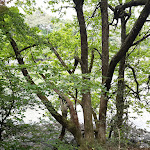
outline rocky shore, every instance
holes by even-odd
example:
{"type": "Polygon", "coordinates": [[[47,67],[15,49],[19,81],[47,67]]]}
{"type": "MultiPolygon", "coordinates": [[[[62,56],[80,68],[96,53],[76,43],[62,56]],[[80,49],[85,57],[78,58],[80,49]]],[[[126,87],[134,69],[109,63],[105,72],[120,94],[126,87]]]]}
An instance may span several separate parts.
{"type": "MultiPolygon", "coordinates": [[[[77,150],[78,148],[73,136],[68,132],[67,131],[63,142],[58,139],[60,133],[61,127],[58,123],[54,123],[50,124],[47,122],[44,123],[38,124],[24,124],[14,125],[14,127],[11,127],[7,129],[4,134],[4,139],[1,143],[0,150],[38,150],[58,150],[77,150]]],[[[128,149],[139,150],[137,149],[146,150],[150,150],[150,132],[140,129],[136,129],[134,126],[127,135],[128,140],[131,147],[128,149]]],[[[107,149],[113,150],[112,147],[107,146],[109,147],[107,149]]]]}

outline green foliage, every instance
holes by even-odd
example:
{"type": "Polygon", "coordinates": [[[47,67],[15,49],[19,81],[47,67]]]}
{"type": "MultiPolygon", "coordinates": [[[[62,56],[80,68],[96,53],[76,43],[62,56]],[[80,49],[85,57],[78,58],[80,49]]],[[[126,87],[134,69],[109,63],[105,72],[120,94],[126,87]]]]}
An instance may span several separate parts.
{"type": "MultiPolygon", "coordinates": [[[[7,65],[2,60],[0,63],[0,113],[1,111],[0,116],[0,138],[3,139],[2,133],[5,129],[6,131],[8,127],[12,128],[11,122],[13,123],[16,119],[17,122],[22,120],[24,116],[24,111],[26,108],[27,104],[29,104],[30,98],[33,99],[33,95],[32,97],[25,89],[23,84],[22,83],[21,79],[15,70],[7,65]],[[12,120],[10,119],[10,115],[12,119],[13,118],[12,120]],[[13,122],[11,121],[13,120],[13,122]]],[[[5,133],[8,134],[10,133],[5,133]]]]}
{"type": "MultiPolygon", "coordinates": [[[[73,97],[71,97],[70,93],[75,95],[76,88],[78,92],[77,99],[82,100],[82,93],[91,91],[92,107],[97,111],[100,103],[100,99],[102,92],[107,92],[101,81],[102,77],[101,56],[102,51],[101,48],[102,42],[101,35],[102,37],[101,26],[101,14],[100,9],[97,9],[93,17],[92,15],[97,5],[97,0],[85,1],[84,5],[84,13],[87,26],[89,55],[88,58],[90,67],[92,57],[92,53],[94,50],[94,58],[93,67],[91,73],[82,75],[80,61],[81,57],[80,34],[76,17],[74,17],[72,21],[64,20],[44,14],[42,14],[37,11],[31,15],[25,16],[20,13],[18,7],[9,7],[1,6],[0,13],[0,83],[0,110],[4,111],[4,119],[10,109],[10,115],[17,113],[22,114],[28,103],[36,104],[37,100],[34,98],[35,94],[40,93],[49,97],[56,110],[60,110],[60,104],[58,95],[54,94],[53,89],[55,88],[66,94],[73,102],[73,97]],[[11,45],[8,33],[12,36],[16,43],[25,63],[25,64],[20,65],[15,61],[16,57],[11,45]],[[31,77],[36,84],[37,85],[31,84],[26,82],[26,78],[22,76],[21,69],[25,68],[28,70],[31,77]],[[75,57],[79,59],[76,71],[70,75],[67,70],[73,71],[74,67],[75,57]],[[67,67],[64,67],[58,58],[55,54],[55,49],[67,67]],[[43,74],[46,79],[41,78],[43,74]]],[[[125,83],[130,88],[126,88],[124,96],[125,100],[125,107],[127,110],[129,106],[133,106],[133,109],[140,114],[142,113],[139,109],[145,108],[149,111],[148,99],[149,97],[147,81],[150,73],[149,69],[150,63],[149,59],[150,55],[149,49],[150,45],[149,38],[137,46],[132,46],[127,55],[126,64],[128,64],[134,68],[137,81],[138,81],[139,85],[137,85],[133,72],[129,67],[126,67],[125,72],[125,83]],[[141,99],[139,100],[136,94],[138,93],[141,99]],[[137,86],[139,87],[139,94],[137,90],[137,86]]],[[[120,37],[120,20],[116,29],[112,26],[110,26],[109,43],[110,55],[110,59],[118,52],[121,46],[120,37]]],[[[107,95],[109,99],[108,106],[108,111],[111,111],[114,116],[115,111],[117,84],[119,80],[117,79],[119,66],[117,66],[115,71],[113,80],[110,91],[107,95]]],[[[53,12],[60,11],[61,15],[66,12],[62,11],[64,5],[74,6],[72,1],[52,0],[48,2],[53,12]],[[54,7],[60,3],[61,7],[54,7]]],[[[26,0],[26,1],[17,0],[16,4],[23,7],[28,12],[33,12],[35,1],[26,0]]],[[[47,143],[51,144],[58,149],[73,149],[73,147],[60,141],[55,140],[55,144],[54,141],[47,141],[47,143]]],[[[127,24],[127,33],[129,33],[136,18],[133,13],[127,24]]],[[[145,26],[136,40],[137,41],[148,34],[147,30],[149,25],[145,24],[145,26]]],[[[4,144],[8,150],[10,147],[23,148],[15,139],[13,143],[4,144]]],[[[115,7],[124,1],[121,0],[114,1],[109,1],[109,4],[115,7]]],[[[111,22],[113,15],[112,11],[109,16],[109,22],[111,22]]],[[[13,117],[19,120],[22,120],[23,114],[22,117],[13,117]]],[[[101,149],[101,147],[96,147],[97,149],[101,149]]],[[[129,2],[128,0],[124,2],[129,2]]],[[[7,116],[5,121],[7,121],[7,116]]]]}

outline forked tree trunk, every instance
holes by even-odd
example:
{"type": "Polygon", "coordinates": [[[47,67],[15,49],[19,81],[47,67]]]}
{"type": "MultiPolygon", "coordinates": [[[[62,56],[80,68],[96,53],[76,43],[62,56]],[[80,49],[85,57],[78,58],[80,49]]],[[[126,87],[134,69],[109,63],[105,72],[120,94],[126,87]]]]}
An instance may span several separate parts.
{"type": "MultiPolygon", "coordinates": [[[[150,0],[147,0],[145,6],[141,12],[140,16],[139,17],[136,21],[133,27],[127,37],[125,37],[125,28],[126,27],[122,28],[124,31],[122,31],[122,44],[120,49],[112,59],[111,59],[108,70],[106,82],[105,82],[107,90],[109,91],[111,87],[111,83],[114,71],[116,66],[121,59],[121,63],[120,66],[124,66],[124,60],[125,56],[129,49],[132,45],[137,36],[141,30],[143,26],[146,21],[146,20],[150,13],[150,0]]],[[[117,106],[119,108],[117,114],[118,112],[118,119],[122,120],[122,116],[123,112],[120,107],[119,104],[119,98],[117,98],[118,103],[117,106]]],[[[125,73],[124,72],[121,68],[120,70],[120,74],[121,76],[125,73]]],[[[123,98],[120,96],[122,98],[120,98],[122,105],[121,107],[123,107],[123,98]]],[[[130,7],[130,4],[129,6],[125,4],[122,8],[130,7]]],[[[116,123],[120,126],[121,125],[118,120],[118,123],[116,123]]],[[[126,24],[122,24],[123,26],[126,24]]],[[[122,84],[121,82],[120,87],[122,84]]],[[[119,95],[121,94],[117,94],[119,95]]],[[[131,6],[132,8],[132,5],[131,6]]]]}

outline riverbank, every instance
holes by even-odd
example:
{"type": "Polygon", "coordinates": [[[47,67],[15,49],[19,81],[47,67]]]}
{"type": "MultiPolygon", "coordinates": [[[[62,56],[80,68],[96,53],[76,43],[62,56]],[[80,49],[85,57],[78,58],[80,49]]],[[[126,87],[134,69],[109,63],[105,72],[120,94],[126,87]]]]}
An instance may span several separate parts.
{"type": "MultiPolygon", "coordinates": [[[[4,141],[1,142],[0,150],[5,150],[77,150],[78,148],[73,136],[68,132],[66,132],[66,134],[62,142],[58,139],[60,132],[61,128],[60,124],[56,123],[55,122],[51,123],[45,121],[45,122],[33,124],[23,124],[15,125],[11,124],[10,127],[8,127],[4,136],[4,141]]],[[[105,147],[96,146],[95,150],[118,150],[119,146],[121,150],[150,150],[150,133],[145,131],[136,129],[134,128],[131,132],[129,138],[131,138],[127,141],[124,141],[123,144],[119,145],[113,141],[109,140],[106,145],[105,147]]]]}

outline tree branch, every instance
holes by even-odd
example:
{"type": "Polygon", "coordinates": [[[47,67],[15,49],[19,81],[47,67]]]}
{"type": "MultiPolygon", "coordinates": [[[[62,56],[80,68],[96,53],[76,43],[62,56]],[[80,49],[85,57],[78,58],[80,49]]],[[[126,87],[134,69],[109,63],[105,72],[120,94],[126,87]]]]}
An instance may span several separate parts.
{"type": "Polygon", "coordinates": [[[131,1],[122,5],[120,5],[120,9],[124,9],[123,10],[129,7],[135,6],[144,5],[149,1],[147,0],[135,0],[131,1]]]}
{"type": "Polygon", "coordinates": [[[91,53],[92,57],[91,55],[91,60],[89,68],[89,72],[90,74],[93,67],[94,57],[94,51],[93,49],[91,53]]]}
{"type": "Polygon", "coordinates": [[[123,57],[124,56],[125,56],[129,49],[132,45],[135,39],[139,33],[143,26],[146,20],[150,13],[150,0],[148,0],[148,1],[145,6],[136,22],[135,23],[132,29],[122,45],[120,49],[117,53],[112,59],[109,65],[109,67],[107,75],[107,79],[105,83],[107,88],[107,90],[109,90],[111,86],[110,83],[111,83],[114,71],[117,64],[123,57]]]}
{"type": "MultiPolygon", "coordinates": [[[[96,128],[97,130],[98,128],[98,122],[97,115],[93,108],[92,109],[92,114],[95,122],[96,128]]],[[[77,101],[83,108],[82,103],[79,99],[78,99],[69,91],[69,95],[73,98],[76,100],[74,101],[77,101]]]]}
{"type": "MultiPolygon", "coordinates": [[[[77,113],[74,108],[73,105],[72,101],[68,98],[70,97],[68,97],[60,91],[58,89],[54,88],[52,89],[63,99],[65,99],[69,107],[70,111],[71,118],[75,125],[79,128],[80,128],[78,120],[77,113]]],[[[41,73],[40,74],[45,81],[46,81],[46,77],[41,73]]],[[[50,84],[53,85],[54,85],[54,84],[49,81],[50,84]]]]}
{"type": "Polygon", "coordinates": [[[75,61],[74,59],[74,67],[72,71],[70,72],[73,73],[74,73],[78,65],[78,61],[79,62],[77,58],[78,57],[74,57],[75,61]]]}
{"type": "Polygon", "coordinates": [[[94,50],[96,50],[100,56],[100,59],[102,59],[102,55],[98,49],[94,48],[94,50]]]}
{"type": "MultiPolygon", "coordinates": [[[[61,124],[65,127],[76,137],[76,136],[80,136],[81,137],[80,129],[79,124],[77,121],[78,121],[76,116],[78,115],[72,116],[71,116],[73,120],[71,121],[70,119],[69,121],[65,118],[60,115],[55,109],[52,104],[47,98],[45,95],[44,95],[39,91],[37,91],[37,96],[40,98],[42,102],[46,107],[55,119],[61,124]],[[76,126],[71,122],[77,123],[76,126]]],[[[15,41],[11,36],[9,33],[10,32],[7,32],[7,36],[14,51],[19,64],[22,65],[24,65],[25,64],[22,56],[21,55],[19,50],[18,49],[17,43],[15,41]]],[[[36,85],[29,74],[26,68],[21,68],[22,73],[26,78],[27,82],[28,82],[32,85],[36,85]]],[[[71,101],[66,96],[62,94],[56,89],[54,89],[55,92],[63,97],[69,102],[70,108],[72,110],[74,109],[72,105],[71,106],[71,101]]],[[[46,76],[42,75],[43,78],[46,78],[44,77],[46,76]]],[[[75,111],[74,112],[75,114],[75,111]]]]}
{"type": "Polygon", "coordinates": [[[37,44],[32,44],[34,45],[28,46],[26,47],[19,51],[21,52],[27,49],[37,46],[37,44]]]}
{"type": "Polygon", "coordinates": [[[135,83],[136,83],[136,91],[137,97],[140,101],[139,90],[139,84],[137,80],[136,74],[134,68],[132,67],[128,64],[127,67],[128,65],[128,69],[129,67],[132,71],[135,83]]]}
{"type": "Polygon", "coordinates": [[[52,46],[52,44],[48,41],[49,44],[52,50],[55,54],[56,56],[64,67],[66,68],[69,74],[73,74],[72,73],[70,69],[68,69],[68,67],[61,57],[60,56],[56,49],[52,46]]]}
{"type": "Polygon", "coordinates": [[[140,97],[139,94],[132,89],[132,88],[127,85],[124,85],[131,91],[132,91],[136,98],[138,98],[140,101],[140,97]]]}
{"type": "Polygon", "coordinates": [[[99,2],[96,6],[93,12],[91,17],[89,18],[93,18],[94,17],[97,10],[98,9],[100,8],[101,2],[99,2]]]}
{"type": "Polygon", "coordinates": [[[146,34],[148,35],[142,36],[144,37],[139,40],[133,43],[132,46],[137,45],[144,40],[150,36],[150,34],[146,34]]]}

